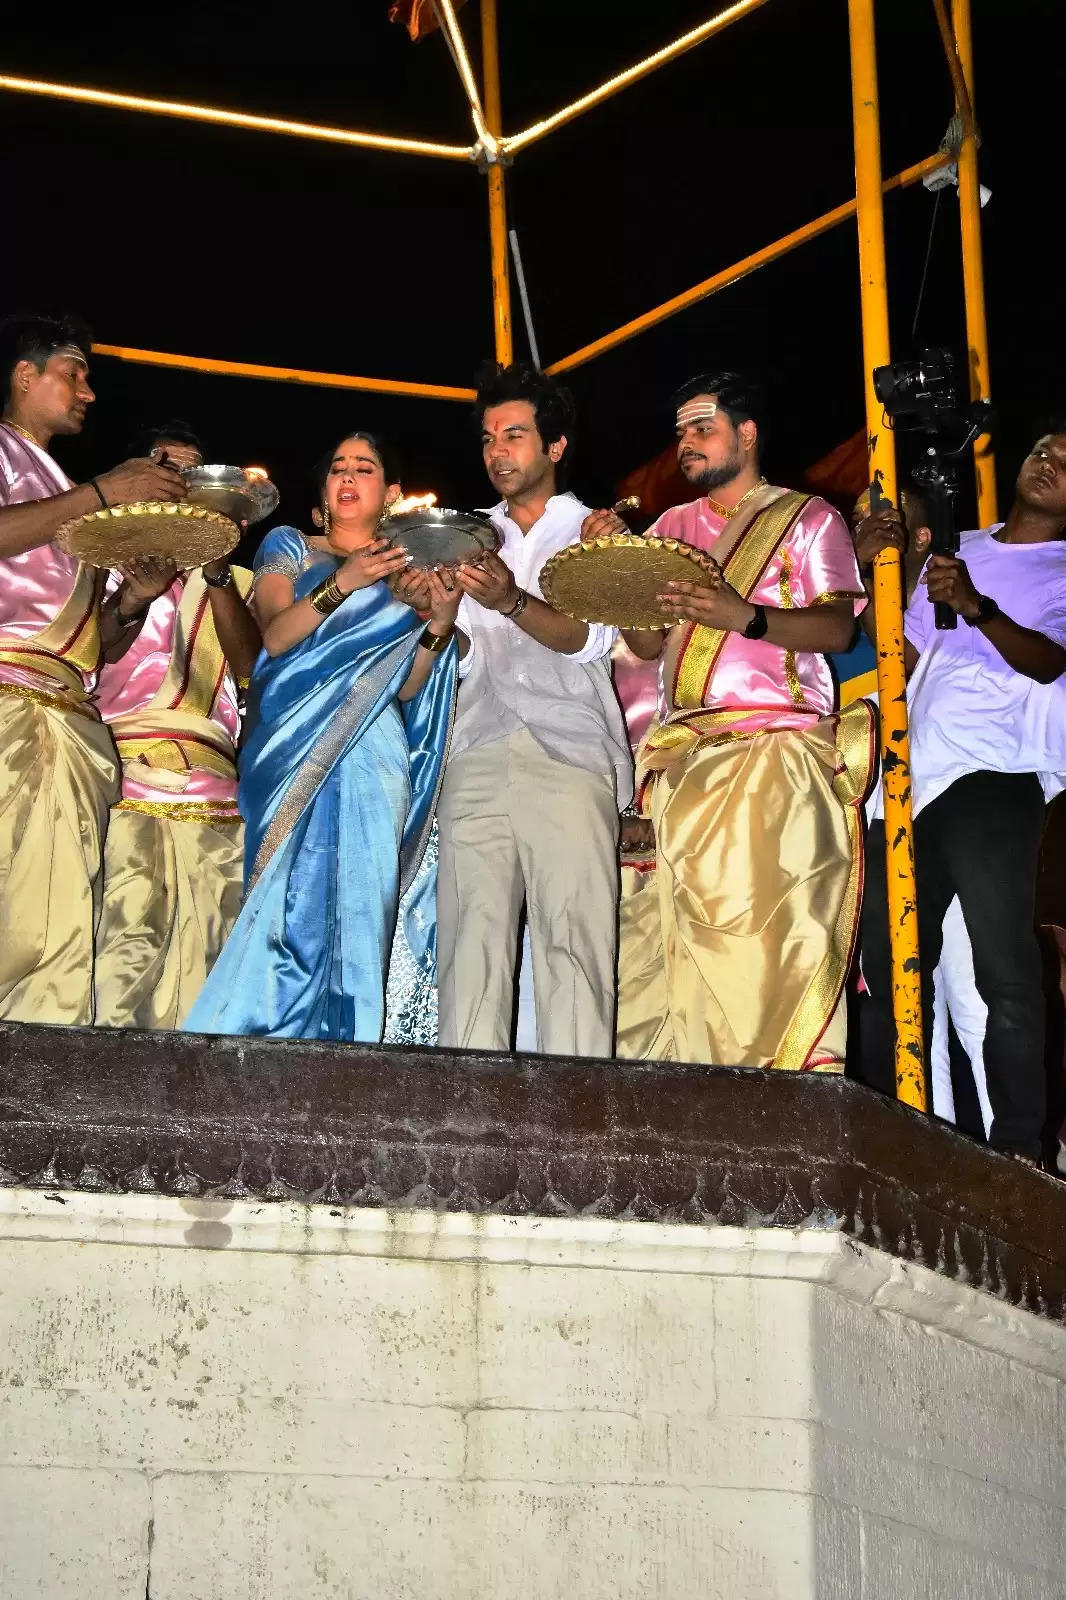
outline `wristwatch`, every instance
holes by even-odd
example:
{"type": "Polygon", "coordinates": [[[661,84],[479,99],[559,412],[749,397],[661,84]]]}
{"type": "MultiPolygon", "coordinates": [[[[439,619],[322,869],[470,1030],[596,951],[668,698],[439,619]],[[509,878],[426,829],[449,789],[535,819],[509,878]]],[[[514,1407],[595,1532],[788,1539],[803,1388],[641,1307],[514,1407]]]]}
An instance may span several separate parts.
{"type": "Polygon", "coordinates": [[[754,614],[747,625],[743,630],[743,637],[752,640],[760,639],[767,633],[768,621],[765,606],[754,604],[754,614]]]}
{"type": "Polygon", "coordinates": [[[985,595],[978,595],[978,610],[974,616],[967,616],[963,619],[972,627],[980,626],[989,622],[1002,615],[1001,609],[992,597],[985,595]]]}
{"type": "Polygon", "coordinates": [[[231,586],[233,582],[232,567],[227,563],[223,567],[221,572],[216,577],[211,577],[204,573],[204,581],[208,586],[221,589],[231,586]]]}

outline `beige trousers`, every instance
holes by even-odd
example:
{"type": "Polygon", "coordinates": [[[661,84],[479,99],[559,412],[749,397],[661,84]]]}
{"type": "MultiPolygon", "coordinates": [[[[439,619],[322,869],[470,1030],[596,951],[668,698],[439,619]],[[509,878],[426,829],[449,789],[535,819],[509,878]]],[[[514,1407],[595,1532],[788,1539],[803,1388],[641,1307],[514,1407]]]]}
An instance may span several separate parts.
{"type": "Polygon", "coordinates": [[[544,1053],[609,1057],[613,1046],[618,875],[617,843],[619,823],[612,775],[592,773],[550,758],[525,729],[507,738],[460,754],[447,767],[439,807],[438,945],[439,1045],[506,1052],[511,1047],[518,926],[525,899],[533,960],[538,1049],[544,1053]]]}

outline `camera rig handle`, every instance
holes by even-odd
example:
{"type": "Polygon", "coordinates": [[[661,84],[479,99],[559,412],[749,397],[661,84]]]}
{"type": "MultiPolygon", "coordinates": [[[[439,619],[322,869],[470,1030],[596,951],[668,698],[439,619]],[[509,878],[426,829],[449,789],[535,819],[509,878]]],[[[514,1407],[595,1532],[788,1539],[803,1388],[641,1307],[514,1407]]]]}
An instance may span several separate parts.
{"type": "MultiPolygon", "coordinates": [[[[955,556],[958,552],[960,543],[957,528],[956,505],[958,497],[958,479],[954,461],[944,456],[935,443],[927,445],[925,462],[913,472],[914,479],[927,491],[930,510],[931,531],[930,554],[955,556]]],[[[957,627],[957,614],[949,604],[939,601],[934,603],[934,622],[937,631],[950,631],[957,627]]]]}

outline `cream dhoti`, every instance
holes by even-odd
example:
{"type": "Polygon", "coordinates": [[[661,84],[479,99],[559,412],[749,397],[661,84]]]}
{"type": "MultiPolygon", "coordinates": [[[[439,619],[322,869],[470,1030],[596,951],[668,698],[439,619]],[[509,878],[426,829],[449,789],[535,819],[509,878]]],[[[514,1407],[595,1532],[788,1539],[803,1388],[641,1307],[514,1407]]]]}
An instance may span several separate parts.
{"type": "MultiPolygon", "coordinates": [[[[101,671],[97,700],[122,760],[122,794],[111,812],[105,851],[103,905],[96,945],[96,1021],[111,1026],[174,1029],[182,1026],[240,910],[243,878],[243,829],[236,802],[235,743],[239,727],[237,687],[223,657],[201,574],[178,580],[151,607],[143,628],[125,657],[101,671]]],[[[235,572],[244,590],[251,575],[235,572]]]]}
{"type": "MultiPolygon", "coordinates": [[[[0,1019],[75,1024],[91,1023],[93,933],[99,906],[102,844],[109,808],[118,791],[118,766],[111,737],[86,698],[100,656],[95,574],[49,544],[0,560],[0,1019]]],[[[46,452],[4,422],[0,427],[0,504],[7,506],[50,498],[72,487],[69,479],[46,452]]]]}

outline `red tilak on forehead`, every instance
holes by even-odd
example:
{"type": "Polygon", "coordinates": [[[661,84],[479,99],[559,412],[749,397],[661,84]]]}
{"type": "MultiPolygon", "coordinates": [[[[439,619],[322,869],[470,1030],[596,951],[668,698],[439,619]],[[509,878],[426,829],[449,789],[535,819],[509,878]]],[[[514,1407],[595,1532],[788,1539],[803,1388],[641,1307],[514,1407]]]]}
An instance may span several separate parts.
{"type": "Polygon", "coordinates": [[[716,401],[696,399],[686,403],[678,409],[676,417],[677,426],[683,427],[697,421],[712,420],[716,414],[718,406],[716,401]]]}

